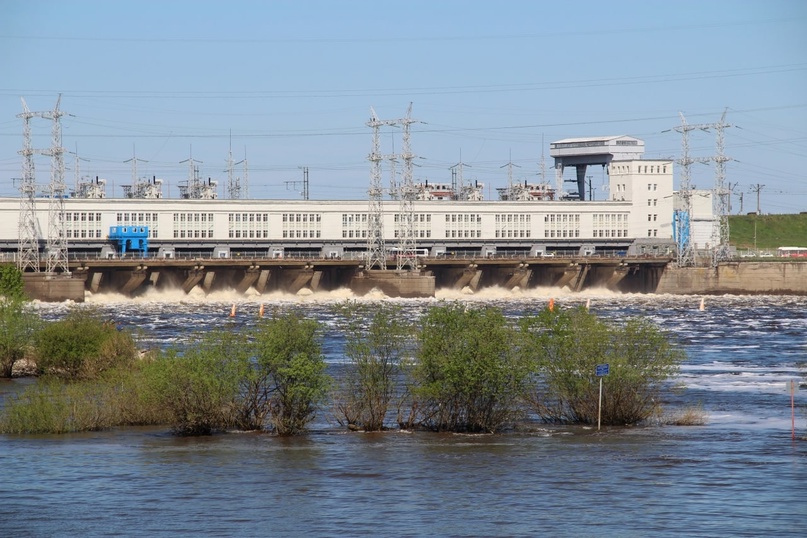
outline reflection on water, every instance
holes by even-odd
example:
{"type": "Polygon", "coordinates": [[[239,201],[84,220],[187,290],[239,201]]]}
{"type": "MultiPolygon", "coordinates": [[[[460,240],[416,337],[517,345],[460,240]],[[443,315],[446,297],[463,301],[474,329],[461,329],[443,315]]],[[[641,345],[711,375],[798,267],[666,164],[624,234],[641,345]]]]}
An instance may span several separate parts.
{"type": "MultiPolygon", "coordinates": [[[[563,295],[554,290],[487,290],[478,296],[444,291],[434,300],[397,300],[413,318],[439,300],[481,301],[502,307],[509,317],[540,310],[552,296],[559,307],[585,305],[607,318],[645,315],[675,335],[689,354],[679,380],[687,387],[678,399],[701,403],[710,417],[707,426],[611,429],[599,434],[587,428],[542,428],[526,433],[491,436],[443,435],[424,433],[347,434],[337,430],[323,415],[310,435],[289,439],[253,434],[232,434],[201,438],[175,438],[161,429],[142,428],[61,436],[0,436],[0,500],[0,536],[72,535],[218,535],[227,536],[374,535],[404,536],[667,535],[807,535],[807,443],[790,441],[790,409],[784,381],[799,375],[798,363],[807,360],[807,297],[706,297],[706,311],[698,311],[700,297],[621,295],[602,292],[563,295]]],[[[342,341],[332,306],[351,297],[348,291],[299,296],[244,297],[225,293],[214,297],[161,295],[130,300],[96,295],[88,300],[123,326],[142,329],[147,346],[181,341],[189,331],[228,324],[244,327],[254,325],[261,302],[270,308],[299,308],[325,322],[327,361],[340,362],[342,341]],[[235,319],[228,318],[233,302],[238,309],[235,319]]],[[[38,305],[44,318],[63,316],[67,305],[38,305]]],[[[797,423],[804,435],[804,414],[797,423]]]]}

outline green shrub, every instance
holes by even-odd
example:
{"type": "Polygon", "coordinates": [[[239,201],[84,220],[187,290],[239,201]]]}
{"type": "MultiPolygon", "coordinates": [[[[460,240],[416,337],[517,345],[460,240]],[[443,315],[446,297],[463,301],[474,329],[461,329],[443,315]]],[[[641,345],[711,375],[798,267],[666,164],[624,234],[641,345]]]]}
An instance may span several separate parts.
{"type": "Polygon", "coordinates": [[[54,378],[41,380],[18,395],[5,402],[0,428],[3,433],[65,433],[106,429],[116,424],[115,410],[105,396],[107,388],[102,384],[94,382],[78,383],[65,383],[54,378]]]}
{"type": "Polygon", "coordinates": [[[105,371],[120,367],[131,366],[136,357],[136,347],[133,337],[128,332],[118,331],[112,322],[104,320],[95,310],[86,307],[72,309],[64,319],[46,324],[37,334],[35,341],[35,348],[38,368],[40,372],[70,379],[96,379],[105,371]]]}
{"type": "Polygon", "coordinates": [[[521,398],[525,391],[529,380],[530,366],[524,355],[518,352],[514,330],[499,309],[492,307],[471,308],[460,305],[445,305],[431,308],[422,319],[417,360],[413,373],[417,384],[415,391],[421,424],[428,428],[440,431],[495,432],[512,422],[521,415],[521,398]]]}
{"type": "Polygon", "coordinates": [[[334,396],[334,405],[337,422],[352,429],[362,429],[366,431],[378,431],[384,429],[384,422],[391,405],[397,404],[399,417],[407,394],[397,384],[402,381],[401,360],[412,337],[412,328],[402,321],[403,315],[401,308],[384,303],[371,306],[361,306],[355,303],[343,305],[339,311],[345,321],[346,344],[345,353],[348,360],[344,373],[334,396]]]}
{"type": "Polygon", "coordinates": [[[234,423],[240,382],[244,375],[248,355],[238,335],[225,330],[207,333],[191,341],[182,354],[175,350],[169,350],[144,367],[144,374],[154,392],[153,396],[167,413],[174,432],[181,435],[206,435],[229,427],[234,423]]]}
{"type": "Polygon", "coordinates": [[[22,279],[22,272],[16,266],[9,264],[0,264],[0,298],[19,300],[25,300],[23,277],[22,279]]]}
{"type": "Polygon", "coordinates": [[[40,325],[40,319],[30,308],[28,304],[19,299],[0,298],[0,377],[11,377],[14,365],[18,361],[30,354],[30,342],[40,325]]]}
{"type": "Polygon", "coordinates": [[[276,314],[260,323],[256,329],[254,337],[258,370],[265,375],[268,383],[269,418],[272,430],[281,435],[289,435],[302,432],[313,419],[319,406],[326,397],[330,379],[325,372],[325,363],[318,337],[319,324],[316,320],[305,319],[298,311],[282,315],[276,314]]]}
{"type": "Polygon", "coordinates": [[[535,357],[538,388],[532,399],[536,413],[548,422],[579,423],[596,423],[598,414],[599,381],[595,374],[596,365],[606,363],[610,365],[610,374],[603,378],[602,423],[613,425],[633,424],[646,419],[656,412],[660,402],[660,393],[665,381],[675,374],[685,355],[673,345],[668,337],[654,325],[644,320],[632,319],[621,325],[607,324],[583,308],[573,310],[555,311],[544,310],[541,314],[524,318],[521,322],[524,352],[535,357]]]}

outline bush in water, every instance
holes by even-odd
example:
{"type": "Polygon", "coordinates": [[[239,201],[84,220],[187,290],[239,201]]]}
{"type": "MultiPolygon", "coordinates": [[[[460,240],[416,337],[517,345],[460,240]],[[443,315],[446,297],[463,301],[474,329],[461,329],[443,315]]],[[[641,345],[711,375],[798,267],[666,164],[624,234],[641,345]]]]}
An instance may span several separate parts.
{"type": "Polygon", "coordinates": [[[318,407],[326,398],[331,379],[325,372],[325,363],[318,334],[320,325],[316,320],[305,319],[300,312],[291,312],[281,315],[275,314],[270,318],[260,321],[254,333],[257,369],[265,375],[269,384],[268,389],[269,420],[272,431],[282,435],[301,433],[313,419],[318,407]]]}
{"type": "Polygon", "coordinates": [[[603,379],[602,424],[625,425],[643,421],[658,411],[660,391],[664,382],[676,373],[685,356],[658,327],[645,320],[631,319],[622,324],[606,323],[584,308],[569,310],[545,310],[538,315],[523,318],[520,323],[522,331],[522,349],[534,359],[536,365],[537,389],[531,398],[535,412],[546,421],[564,423],[596,423],[598,414],[599,381],[595,374],[597,364],[610,364],[610,374],[603,379]]]}
{"type": "Polygon", "coordinates": [[[133,337],[127,332],[117,330],[113,322],[102,319],[98,312],[86,306],[71,309],[66,317],[62,320],[45,324],[35,337],[35,348],[37,367],[40,372],[70,379],[96,379],[105,371],[120,367],[132,366],[136,357],[136,347],[133,337]]]}
{"type": "Polygon", "coordinates": [[[422,319],[416,363],[413,372],[416,382],[415,392],[420,423],[425,427],[439,431],[496,432],[515,421],[522,413],[521,397],[526,390],[530,375],[530,362],[516,349],[516,331],[499,309],[492,307],[472,308],[456,304],[431,307],[422,319]]]}
{"type": "Polygon", "coordinates": [[[240,382],[248,365],[249,351],[244,337],[227,330],[217,330],[195,337],[182,353],[174,349],[161,354],[144,369],[148,384],[153,389],[157,399],[170,416],[170,423],[175,433],[182,435],[207,435],[230,426],[234,423],[240,382]]]}
{"type": "Polygon", "coordinates": [[[30,355],[31,347],[30,343],[33,336],[41,325],[39,317],[32,311],[27,303],[19,299],[9,298],[0,298],[0,377],[11,377],[15,363],[30,355]]]}
{"type": "Polygon", "coordinates": [[[402,421],[402,405],[409,400],[407,386],[403,379],[401,361],[412,339],[412,327],[402,321],[403,315],[401,308],[384,303],[368,306],[350,302],[339,308],[339,313],[344,320],[346,341],[345,350],[347,361],[344,373],[333,395],[333,403],[337,422],[350,428],[368,431],[379,431],[385,428],[385,419],[392,405],[397,407],[400,425],[402,421]]]}
{"type": "Polygon", "coordinates": [[[134,369],[107,371],[101,379],[68,382],[51,376],[42,378],[19,394],[6,400],[0,418],[0,432],[19,434],[64,433],[106,429],[121,426],[167,424],[170,418],[151,396],[151,387],[147,387],[137,365],[134,369]]]}

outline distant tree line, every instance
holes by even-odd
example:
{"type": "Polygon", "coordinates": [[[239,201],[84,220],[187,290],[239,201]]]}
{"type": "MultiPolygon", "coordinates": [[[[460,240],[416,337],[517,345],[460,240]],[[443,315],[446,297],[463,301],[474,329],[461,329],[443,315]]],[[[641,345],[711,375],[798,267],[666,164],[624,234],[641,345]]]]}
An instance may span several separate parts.
{"type": "Polygon", "coordinates": [[[595,424],[599,400],[595,365],[610,363],[603,399],[602,424],[631,426],[657,416],[664,394],[684,357],[668,336],[650,322],[638,318],[621,323],[606,322],[584,308],[545,310],[512,320],[496,307],[446,303],[430,307],[420,319],[409,321],[395,305],[346,303],[335,308],[345,343],[344,360],[337,365],[327,366],[322,351],[323,324],[296,311],[272,314],[250,330],[225,328],[191,336],[183,345],[160,352],[139,353],[135,334],[120,329],[88,307],[75,308],[62,320],[42,324],[27,308],[0,305],[0,352],[4,367],[25,355],[34,359],[41,380],[14,397],[8,397],[0,415],[0,431],[8,433],[60,432],[101,429],[129,425],[168,425],[179,435],[198,435],[230,430],[259,430],[288,436],[305,432],[318,414],[327,413],[346,429],[372,431],[396,428],[453,432],[490,433],[507,431],[529,421],[570,424],[595,424]]]}

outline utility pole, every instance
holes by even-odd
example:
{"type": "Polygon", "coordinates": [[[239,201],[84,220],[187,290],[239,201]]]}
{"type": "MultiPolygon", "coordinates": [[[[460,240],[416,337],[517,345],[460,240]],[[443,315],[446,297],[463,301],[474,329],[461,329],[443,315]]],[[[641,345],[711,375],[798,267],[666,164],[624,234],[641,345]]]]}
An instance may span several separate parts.
{"type": "Polygon", "coordinates": [[[285,181],[286,188],[297,188],[298,184],[302,186],[302,190],[300,193],[304,200],[309,200],[308,170],[308,167],[297,167],[303,170],[303,180],[285,181]]]}
{"type": "Polygon", "coordinates": [[[594,191],[592,187],[592,180],[593,176],[589,175],[587,177],[588,182],[589,196],[589,200],[592,201],[594,200],[594,191]]]}
{"type": "Polygon", "coordinates": [[[766,186],[761,184],[760,184],[756,184],[751,186],[751,192],[755,192],[757,196],[757,204],[756,213],[758,216],[761,215],[760,204],[760,194],[761,190],[766,186]]]}
{"type": "Polygon", "coordinates": [[[307,201],[309,198],[309,168],[306,166],[302,168],[303,172],[303,199],[307,201]]]}
{"type": "Polygon", "coordinates": [[[728,213],[731,214],[732,212],[732,208],[731,197],[734,193],[734,189],[738,186],[738,183],[733,183],[733,184],[729,182],[728,185],[728,213]]]}

